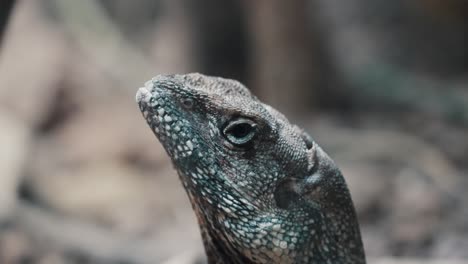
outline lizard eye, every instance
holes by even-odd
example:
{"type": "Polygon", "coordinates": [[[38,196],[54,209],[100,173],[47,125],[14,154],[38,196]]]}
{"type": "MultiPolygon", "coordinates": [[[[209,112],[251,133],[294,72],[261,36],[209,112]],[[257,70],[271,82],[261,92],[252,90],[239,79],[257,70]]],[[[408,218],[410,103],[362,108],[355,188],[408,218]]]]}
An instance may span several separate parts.
{"type": "Polygon", "coordinates": [[[240,118],[233,120],[228,123],[223,130],[223,134],[230,143],[237,146],[241,146],[246,144],[250,142],[254,137],[256,133],[257,129],[257,125],[251,120],[243,118],[240,118]]]}

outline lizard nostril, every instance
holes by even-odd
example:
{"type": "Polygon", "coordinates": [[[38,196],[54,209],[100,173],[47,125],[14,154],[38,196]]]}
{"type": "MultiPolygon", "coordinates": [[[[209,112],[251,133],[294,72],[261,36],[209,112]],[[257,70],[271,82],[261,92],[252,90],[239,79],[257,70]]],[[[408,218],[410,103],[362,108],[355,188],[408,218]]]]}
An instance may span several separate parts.
{"type": "Polygon", "coordinates": [[[181,102],[184,108],[189,109],[191,109],[193,107],[194,103],[192,99],[188,98],[185,98],[181,100],[181,102]]]}

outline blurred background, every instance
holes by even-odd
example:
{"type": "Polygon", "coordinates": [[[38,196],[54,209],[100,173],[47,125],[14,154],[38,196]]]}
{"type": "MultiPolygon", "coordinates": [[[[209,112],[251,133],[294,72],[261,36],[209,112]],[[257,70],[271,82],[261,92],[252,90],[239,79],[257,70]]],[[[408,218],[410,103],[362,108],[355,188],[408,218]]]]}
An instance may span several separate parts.
{"type": "Polygon", "coordinates": [[[294,0],[150,0],[79,0],[1,0],[0,5],[0,264],[31,263],[51,264],[74,263],[102,264],[179,263],[205,263],[198,227],[187,198],[163,150],[142,118],[134,100],[135,90],[155,74],[197,72],[237,79],[246,84],[259,98],[288,115],[289,119],[305,128],[336,161],[344,173],[355,201],[369,263],[442,263],[461,263],[468,258],[468,28],[468,3],[463,0],[294,0]]]}

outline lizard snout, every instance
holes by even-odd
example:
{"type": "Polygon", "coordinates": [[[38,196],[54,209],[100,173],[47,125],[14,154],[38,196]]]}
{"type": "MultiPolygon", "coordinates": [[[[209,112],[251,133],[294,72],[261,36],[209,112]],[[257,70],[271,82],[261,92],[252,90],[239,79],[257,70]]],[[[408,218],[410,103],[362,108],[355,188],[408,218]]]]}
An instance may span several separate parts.
{"type": "Polygon", "coordinates": [[[151,93],[146,87],[142,87],[138,89],[136,96],[136,102],[140,104],[145,103],[146,105],[149,101],[151,97],[151,93]]]}

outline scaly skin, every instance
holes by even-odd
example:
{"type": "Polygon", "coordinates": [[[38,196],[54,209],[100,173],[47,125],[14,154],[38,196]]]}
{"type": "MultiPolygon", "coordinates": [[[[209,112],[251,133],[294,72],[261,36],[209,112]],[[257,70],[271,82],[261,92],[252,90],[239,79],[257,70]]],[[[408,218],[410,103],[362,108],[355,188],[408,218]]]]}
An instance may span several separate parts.
{"type": "Polygon", "coordinates": [[[261,102],[237,81],[197,74],[157,76],[139,89],[136,98],[145,119],[171,158],[191,202],[198,219],[209,263],[350,263],[361,264],[365,263],[364,251],[354,207],[344,179],[332,160],[303,130],[292,124],[281,114],[271,107],[261,102]]]}

